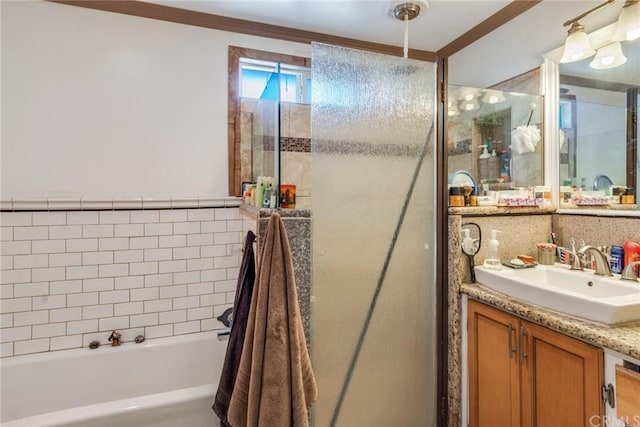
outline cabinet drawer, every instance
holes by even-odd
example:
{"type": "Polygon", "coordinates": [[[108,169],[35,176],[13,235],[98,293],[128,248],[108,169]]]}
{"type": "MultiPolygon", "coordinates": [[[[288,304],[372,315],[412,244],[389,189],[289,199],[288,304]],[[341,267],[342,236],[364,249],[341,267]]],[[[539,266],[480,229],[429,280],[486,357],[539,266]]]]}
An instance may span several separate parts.
{"type": "Polygon", "coordinates": [[[624,366],[616,365],[616,387],[617,417],[623,419],[633,419],[640,414],[640,374],[625,368],[624,366]]]}

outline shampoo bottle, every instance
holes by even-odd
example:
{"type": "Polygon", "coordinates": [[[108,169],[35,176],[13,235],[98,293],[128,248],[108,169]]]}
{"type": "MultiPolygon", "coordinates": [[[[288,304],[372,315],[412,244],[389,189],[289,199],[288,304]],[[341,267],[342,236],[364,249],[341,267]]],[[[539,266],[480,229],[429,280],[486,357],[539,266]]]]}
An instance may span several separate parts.
{"type": "Polygon", "coordinates": [[[502,268],[501,262],[499,254],[499,243],[497,239],[497,235],[501,231],[493,229],[495,230],[491,230],[491,234],[490,239],[487,244],[488,252],[487,256],[484,262],[483,266],[488,269],[499,270],[502,268]]]}

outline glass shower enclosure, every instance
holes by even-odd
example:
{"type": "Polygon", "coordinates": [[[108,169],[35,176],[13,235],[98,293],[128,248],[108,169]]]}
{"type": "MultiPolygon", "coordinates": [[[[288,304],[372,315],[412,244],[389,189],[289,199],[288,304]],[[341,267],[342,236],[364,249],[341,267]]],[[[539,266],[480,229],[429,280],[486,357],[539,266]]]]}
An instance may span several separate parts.
{"type": "Polygon", "coordinates": [[[312,136],[312,312],[311,353],[320,395],[313,409],[314,426],[434,426],[436,420],[435,183],[434,123],[436,72],[432,63],[320,44],[312,44],[313,103],[311,108],[312,136]]]}

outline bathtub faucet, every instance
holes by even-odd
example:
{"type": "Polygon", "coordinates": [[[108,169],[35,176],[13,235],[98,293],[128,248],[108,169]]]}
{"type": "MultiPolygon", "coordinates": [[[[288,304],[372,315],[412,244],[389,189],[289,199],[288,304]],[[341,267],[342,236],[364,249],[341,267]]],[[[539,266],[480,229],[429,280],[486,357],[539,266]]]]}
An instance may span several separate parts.
{"type": "Polygon", "coordinates": [[[114,330],[111,334],[108,339],[111,343],[112,346],[120,346],[120,342],[121,334],[114,330]]]}

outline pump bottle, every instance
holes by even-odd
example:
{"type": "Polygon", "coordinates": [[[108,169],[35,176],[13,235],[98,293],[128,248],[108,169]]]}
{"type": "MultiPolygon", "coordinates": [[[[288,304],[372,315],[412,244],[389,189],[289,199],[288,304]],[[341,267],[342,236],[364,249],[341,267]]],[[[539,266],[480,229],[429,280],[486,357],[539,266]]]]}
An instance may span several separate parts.
{"type": "Polygon", "coordinates": [[[489,161],[491,156],[487,149],[487,145],[480,145],[479,147],[483,148],[483,150],[479,157],[478,164],[479,177],[480,181],[490,178],[489,161]]]}
{"type": "Polygon", "coordinates": [[[491,230],[490,239],[487,243],[488,253],[486,258],[483,264],[484,267],[488,269],[498,270],[502,269],[502,266],[499,254],[499,243],[497,239],[497,235],[501,231],[493,229],[491,230]]]}

